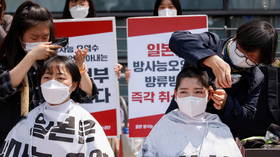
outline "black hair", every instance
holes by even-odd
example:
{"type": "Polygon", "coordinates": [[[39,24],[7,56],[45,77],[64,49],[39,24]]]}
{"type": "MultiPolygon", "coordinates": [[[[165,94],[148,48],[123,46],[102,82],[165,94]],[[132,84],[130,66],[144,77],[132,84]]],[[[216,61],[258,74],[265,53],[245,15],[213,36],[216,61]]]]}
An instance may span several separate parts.
{"type": "Polygon", "coordinates": [[[269,22],[261,20],[256,20],[249,22],[240,26],[237,31],[235,39],[237,43],[241,46],[241,48],[248,52],[250,52],[259,49],[261,54],[260,63],[269,65],[273,62],[276,54],[278,36],[277,32],[269,22]]]}
{"type": "Polygon", "coordinates": [[[50,31],[50,41],[54,41],[54,28],[53,19],[50,13],[47,9],[42,7],[38,4],[31,1],[27,1],[23,3],[17,8],[17,9],[13,17],[13,19],[9,30],[5,38],[0,47],[0,60],[1,62],[6,64],[6,65],[9,70],[16,66],[23,58],[26,54],[26,53],[23,48],[21,43],[24,33],[29,29],[37,25],[42,22],[48,22],[49,27],[50,31]]]}
{"type": "MultiPolygon", "coordinates": [[[[170,0],[175,7],[177,11],[177,15],[182,15],[182,11],[180,1],[178,0],[170,0]]],[[[158,11],[159,7],[161,4],[163,0],[156,0],[154,7],[153,14],[154,16],[158,16],[158,11]]]]}
{"type": "Polygon", "coordinates": [[[0,3],[2,6],[2,8],[1,13],[6,10],[6,4],[5,0],[0,0],[1,2],[0,3]]]}
{"type": "Polygon", "coordinates": [[[180,87],[181,81],[185,78],[197,78],[200,83],[205,87],[208,88],[210,86],[209,83],[209,79],[208,75],[205,71],[201,71],[200,69],[193,67],[187,67],[183,69],[182,69],[177,76],[176,81],[175,90],[178,90],[179,85],[180,87]]]}
{"type": "MultiPolygon", "coordinates": [[[[71,19],[74,17],[72,17],[70,12],[69,9],[69,4],[71,0],[66,0],[63,12],[62,18],[67,19],[71,19]]],[[[87,16],[86,16],[87,18],[92,17],[96,17],[96,12],[94,4],[92,0],[87,0],[89,4],[89,11],[87,16]]],[[[76,1],[78,0],[74,0],[76,1]]]]}
{"type": "Polygon", "coordinates": [[[5,0],[0,0],[1,7],[0,12],[0,20],[2,20],[4,13],[4,12],[6,9],[6,4],[5,0]]]}
{"type": "Polygon", "coordinates": [[[43,66],[40,68],[39,73],[39,79],[40,81],[42,77],[46,71],[51,69],[51,64],[54,63],[62,63],[64,64],[66,68],[69,72],[72,78],[72,81],[77,83],[77,87],[78,87],[81,79],[81,75],[78,67],[73,60],[68,58],[69,57],[63,56],[55,55],[44,62],[43,66]]]}

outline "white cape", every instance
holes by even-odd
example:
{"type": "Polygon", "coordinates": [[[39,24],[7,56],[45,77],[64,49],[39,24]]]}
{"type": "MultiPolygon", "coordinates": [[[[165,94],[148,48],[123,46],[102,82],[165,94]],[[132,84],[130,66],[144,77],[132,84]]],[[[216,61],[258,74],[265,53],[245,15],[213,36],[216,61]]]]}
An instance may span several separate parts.
{"type": "Polygon", "coordinates": [[[2,146],[2,152],[0,149],[0,156],[10,157],[15,156],[61,157],[83,157],[90,156],[113,157],[114,155],[103,129],[97,121],[83,108],[71,100],[58,106],[51,106],[46,103],[42,104],[34,109],[28,114],[27,118],[20,121],[10,132],[6,138],[4,146],[2,146]]]}
{"type": "Polygon", "coordinates": [[[175,110],[163,116],[151,131],[149,135],[143,144],[138,157],[192,157],[207,157],[211,156],[220,157],[242,157],[237,145],[234,140],[231,133],[229,128],[223,123],[221,121],[217,115],[208,113],[204,113],[195,119],[188,116],[184,114],[179,110],[175,110]]]}

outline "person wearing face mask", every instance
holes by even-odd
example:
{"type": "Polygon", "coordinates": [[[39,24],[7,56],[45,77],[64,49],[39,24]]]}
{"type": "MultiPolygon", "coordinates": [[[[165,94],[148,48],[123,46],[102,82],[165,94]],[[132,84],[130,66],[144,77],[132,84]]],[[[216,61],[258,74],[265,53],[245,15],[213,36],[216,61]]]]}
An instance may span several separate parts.
{"type": "MultiPolygon", "coordinates": [[[[5,137],[15,124],[32,109],[44,101],[44,99],[40,93],[40,85],[37,80],[38,78],[38,70],[42,65],[43,61],[56,54],[56,50],[61,47],[50,42],[54,40],[54,33],[52,17],[48,10],[31,1],[26,1],[17,8],[10,28],[0,48],[0,102],[1,106],[0,115],[0,141],[1,146],[5,137]]],[[[82,77],[79,87],[72,99],[78,102],[86,102],[90,103],[96,95],[98,93],[95,84],[90,79],[86,71],[86,67],[83,64],[87,51],[78,50],[76,53],[75,58],[76,63],[79,67],[82,77]]]]}
{"type": "MultiPolygon", "coordinates": [[[[153,15],[156,16],[173,16],[182,15],[182,11],[180,1],[178,0],[156,0],[154,6],[153,15]]],[[[121,74],[122,65],[119,64],[115,66],[115,69],[114,69],[119,79],[121,74]]],[[[127,82],[129,81],[131,70],[127,68],[125,68],[125,78],[127,82]]]]}
{"type": "Polygon", "coordinates": [[[79,156],[102,156],[113,157],[114,155],[106,136],[100,124],[94,119],[92,115],[80,106],[80,105],[70,98],[70,94],[75,94],[74,92],[77,88],[81,79],[79,69],[74,62],[65,56],[54,56],[46,61],[40,71],[39,78],[41,86],[41,92],[46,102],[41,104],[30,112],[25,119],[21,120],[9,133],[2,148],[9,148],[1,151],[0,156],[73,156],[75,154],[79,154],[79,156]],[[15,149],[8,149],[13,147],[14,142],[23,144],[15,149]],[[31,147],[26,147],[27,144],[31,147]]]}
{"type": "Polygon", "coordinates": [[[173,16],[182,15],[182,12],[180,2],[179,0],[156,0],[154,7],[153,15],[156,16],[173,16]]]}
{"type": "MultiPolygon", "coordinates": [[[[277,42],[277,32],[270,23],[262,20],[254,20],[240,26],[235,36],[221,41],[216,34],[209,32],[198,34],[193,34],[188,31],[179,31],[173,33],[170,39],[169,46],[174,53],[185,60],[184,67],[195,66],[207,71],[210,77],[211,81],[215,84],[217,88],[224,88],[228,95],[226,103],[222,105],[217,104],[213,106],[210,102],[207,108],[209,112],[218,114],[223,122],[229,126],[234,136],[241,138],[252,136],[254,136],[245,131],[247,126],[254,118],[260,92],[264,78],[263,74],[257,65],[261,64],[268,65],[272,63],[276,54],[277,42]],[[233,83],[232,77],[236,78],[236,76],[241,76],[233,83]]],[[[167,111],[167,113],[178,107],[175,101],[172,101],[167,111]]]]}
{"type": "MultiPolygon", "coordinates": [[[[217,115],[205,112],[208,100],[212,95],[210,91],[214,91],[210,88],[207,73],[193,67],[186,67],[177,76],[174,94],[175,100],[178,104],[179,108],[163,116],[153,128],[143,143],[140,153],[137,157],[147,157],[158,156],[162,157],[177,156],[228,156],[240,157],[242,156],[234,140],[229,128],[223,123],[217,115]]],[[[225,101],[227,96],[224,91],[224,96],[221,101],[225,101]]]]}
{"type": "Polygon", "coordinates": [[[96,16],[94,4],[92,0],[66,0],[65,4],[62,18],[64,19],[68,19],[75,18],[73,19],[85,18],[94,17],[96,16]]]}

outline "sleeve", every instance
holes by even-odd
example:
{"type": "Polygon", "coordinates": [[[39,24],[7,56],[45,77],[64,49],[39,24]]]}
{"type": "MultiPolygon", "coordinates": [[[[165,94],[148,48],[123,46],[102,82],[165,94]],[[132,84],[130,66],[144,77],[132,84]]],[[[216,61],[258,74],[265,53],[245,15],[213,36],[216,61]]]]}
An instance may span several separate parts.
{"type": "Polygon", "coordinates": [[[257,105],[259,97],[260,91],[261,91],[262,83],[261,83],[255,87],[249,94],[246,101],[243,103],[237,100],[235,97],[228,95],[228,98],[224,109],[222,112],[222,118],[227,121],[236,121],[238,124],[238,121],[243,120],[252,120],[254,117],[257,110],[257,105]]]}
{"type": "Polygon", "coordinates": [[[92,86],[92,94],[91,96],[89,95],[85,92],[79,88],[71,94],[71,100],[72,98],[75,102],[82,103],[92,103],[95,98],[97,97],[98,93],[99,93],[96,85],[91,78],[92,86]]]}
{"type": "Polygon", "coordinates": [[[206,32],[199,34],[192,34],[191,32],[187,31],[178,31],[173,33],[170,39],[169,44],[170,49],[177,55],[181,58],[182,58],[189,64],[193,66],[200,66],[201,61],[206,58],[208,57],[216,54],[218,42],[219,42],[219,38],[218,35],[214,34],[215,33],[206,32]]]}
{"type": "Polygon", "coordinates": [[[11,95],[12,95],[16,92],[16,88],[13,88],[10,81],[10,76],[8,71],[7,71],[2,72],[1,70],[1,66],[0,68],[0,100],[2,100],[6,98],[11,95]]]}

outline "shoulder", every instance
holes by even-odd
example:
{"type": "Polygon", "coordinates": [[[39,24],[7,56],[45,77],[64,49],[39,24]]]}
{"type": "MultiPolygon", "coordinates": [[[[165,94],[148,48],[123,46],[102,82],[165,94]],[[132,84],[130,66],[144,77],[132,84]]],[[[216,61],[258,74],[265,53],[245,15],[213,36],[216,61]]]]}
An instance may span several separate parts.
{"type": "Polygon", "coordinates": [[[264,74],[260,69],[259,67],[256,67],[252,69],[252,72],[254,76],[254,82],[257,84],[261,84],[263,82],[264,78],[264,74]]]}

